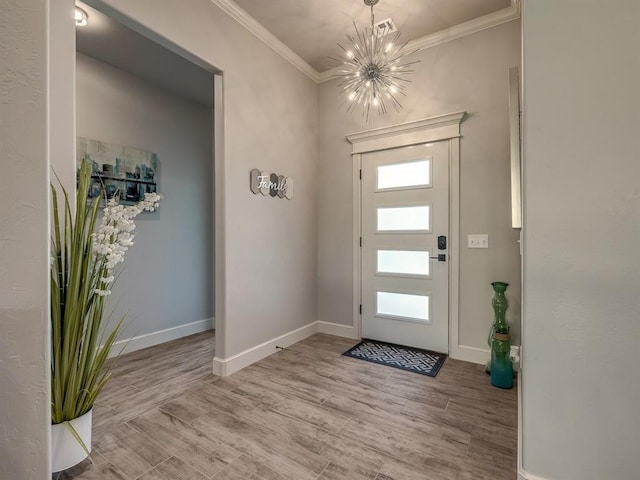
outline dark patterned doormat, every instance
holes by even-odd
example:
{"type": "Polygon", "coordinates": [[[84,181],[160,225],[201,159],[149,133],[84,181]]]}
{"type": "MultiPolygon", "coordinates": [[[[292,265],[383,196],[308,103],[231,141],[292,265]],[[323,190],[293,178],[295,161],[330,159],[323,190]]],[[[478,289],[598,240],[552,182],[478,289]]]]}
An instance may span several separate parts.
{"type": "Polygon", "coordinates": [[[370,362],[421,374],[428,376],[435,377],[443,364],[447,356],[441,353],[372,340],[364,339],[359,343],[342,354],[346,356],[359,359],[370,362]]]}

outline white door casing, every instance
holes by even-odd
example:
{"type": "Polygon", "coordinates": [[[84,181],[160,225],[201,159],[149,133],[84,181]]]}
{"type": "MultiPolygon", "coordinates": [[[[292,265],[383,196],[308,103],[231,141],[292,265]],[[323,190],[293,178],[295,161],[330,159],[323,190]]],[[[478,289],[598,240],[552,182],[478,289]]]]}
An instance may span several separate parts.
{"type": "Polygon", "coordinates": [[[353,323],[356,338],[362,337],[362,324],[360,310],[362,299],[362,263],[360,241],[362,235],[361,188],[360,173],[364,154],[414,145],[444,141],[448,146],[449,186],[449,230],[447,255],[449,302],[448,310],[449,354],[455,358],[459,356],[458,313],[459,269],[459,181],[460,146],[460,125],[467,112],[456,112],[411,122],[350,134],[345,137],[352,145],[353,191],[353,290],[354,294],[353,315],[353,323]]]}
{"type": "Polygon", "coordinates": [[[361,311],[362,337],[408,346],[448,353],[448,272],[446,248],[438,249],[437,236],[449,236],[449,143],[444,141],[371,152],[362,155],[361,210],[362,214],[361,283],[362,292],[361,311]],[[438,254],[443,255],[443,261],[439,261],[438,254]]]}

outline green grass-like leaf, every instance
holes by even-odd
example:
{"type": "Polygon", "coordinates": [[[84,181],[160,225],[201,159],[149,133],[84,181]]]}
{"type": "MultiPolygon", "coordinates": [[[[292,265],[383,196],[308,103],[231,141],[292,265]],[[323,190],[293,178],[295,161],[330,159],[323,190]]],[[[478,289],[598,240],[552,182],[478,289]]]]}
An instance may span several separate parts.
{"type": "Polygon", "coordinates": [[[82,162],[76,194],[76,213],[72,215],[68,192],[63,187],[64,207],[63,216],[59,210],[57,189],[52,185],[53,230],[52,234],[51,293],[51,403],[52,424],[56,424],[69,421],[86,413],[92,408],[96,399],[110,378],[110,365],[107,360],[122,328],[123,318],[108,332],[104,332],[106,321],[104,316],[105,298],[94,293],[103,275],[107,272],[104,258],[94,255],[92,242],[102,194],[89,205],[87,198],[91,182],[92,166],[87,162],[82,162]],[[99,341],[106,338],[102,348],[99,341]]]}

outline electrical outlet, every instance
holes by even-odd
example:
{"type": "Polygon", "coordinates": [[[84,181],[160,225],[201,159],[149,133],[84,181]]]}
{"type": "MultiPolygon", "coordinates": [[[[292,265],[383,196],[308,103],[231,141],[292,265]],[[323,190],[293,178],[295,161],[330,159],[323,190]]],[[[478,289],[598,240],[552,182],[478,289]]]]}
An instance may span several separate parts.
{"type": "Polygon", "coordinates": [[[489,248],[488,239],[488,234],[474,234],[472,235],[468,235],[468,248],[489,248]]]}

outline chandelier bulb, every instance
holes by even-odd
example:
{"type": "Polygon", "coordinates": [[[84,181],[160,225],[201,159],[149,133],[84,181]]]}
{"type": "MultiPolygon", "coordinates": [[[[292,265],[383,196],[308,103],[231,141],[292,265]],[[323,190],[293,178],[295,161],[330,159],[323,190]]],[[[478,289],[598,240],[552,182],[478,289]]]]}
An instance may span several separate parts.
{"type": "Polygon", "coordinates": [[[76,26],[86,26],[88,23],[88,15],[86,11],[81,8],[75,5],[74,16],[76,26]]]}

